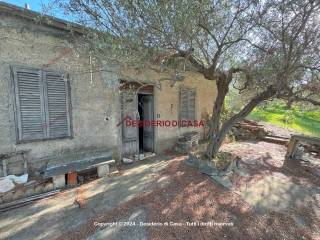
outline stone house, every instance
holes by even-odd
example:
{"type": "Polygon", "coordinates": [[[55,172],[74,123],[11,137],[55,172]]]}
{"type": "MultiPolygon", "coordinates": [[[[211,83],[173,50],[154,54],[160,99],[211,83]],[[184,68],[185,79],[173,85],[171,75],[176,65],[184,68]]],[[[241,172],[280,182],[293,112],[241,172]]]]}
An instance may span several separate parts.
{"type": "Polygon", "coordinates": [[[160,126],[129,127],[122,123],[124,117],[129,116],[152,121],[191,119],[200,121],[205,115],[211,113],[216,95],[216,86],[214,81],[205,80],[202,75],[192,71],[187,71],[185,79],[171,86],[169,81],[161,81],[161,88],[153,83],[171,73],[159,73],[151,69],[141,72],[134,69],[120,69],[118,73],[103,71],[90,71],[91,60],[87,51],[81,47],[80,37],[83,33],[83,28],[76,24],[52,17],[43,17],[38,13],[9,4],[0,2],[0,150],[1,159],[7,157],[9,162],[19,162],[23,157],[28,163],[28,170],[31,172],[44,167],[50,160],[50,156],[60,156],[57,161],[65,159],[64,154],[75,152],[95,151],[95,149],[109,149],[117,162],[124,156],[135,154],[142,150],[160,153],[174,146],[179,136],[186,132],[197,131],[203,134],[203,127],[160,126]],[[119,82],[124,82],[126,86],[130,85],[129,79],[135,79],[147,84],[132,94],[125,94],[126,89],[122,90],[109,84],[115,79],[119,82]]]}

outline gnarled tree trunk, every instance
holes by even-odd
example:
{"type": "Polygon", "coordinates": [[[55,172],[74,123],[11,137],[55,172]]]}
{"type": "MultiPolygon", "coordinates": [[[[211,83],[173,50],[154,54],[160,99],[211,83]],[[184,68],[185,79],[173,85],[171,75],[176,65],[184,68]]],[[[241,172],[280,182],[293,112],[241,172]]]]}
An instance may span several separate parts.
{"type": "Polygon", "coordinates": [[[260,103],[273,97],[276,93],[275,87],[271,86],[264,91],[259,94],[254,98],[239,112],[230,118],[226,121],[220,126],[221,115],[224,101],[225,97],[228,92],[228,88],[229,82],[228,84],[219,82],[223,79],[219,79],[217,83],[218,91],[218,95],[214,106],[213,113],[212,117],[209,123],[210,127],[209,139],[209,143],[207,149],[206,154],[209,159],[215,158],[227,134],[231,129],[234,125],[236,123],[242,120],[260,103]]]}

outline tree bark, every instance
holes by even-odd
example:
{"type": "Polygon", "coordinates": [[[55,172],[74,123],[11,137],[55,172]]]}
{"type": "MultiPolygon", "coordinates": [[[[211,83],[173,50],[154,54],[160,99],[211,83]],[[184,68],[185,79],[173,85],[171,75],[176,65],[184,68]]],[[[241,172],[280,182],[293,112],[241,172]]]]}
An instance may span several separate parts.
{"type": "Polygon", "coordinates": [[[209,142],[206,155],[210,158],[214,153],[218,151],[216,148],[218,144],[218,139],[219,141],[218,135],[220,127],[220,122],[225,98],[229,90],[229,83],[226,75],[224,74],[223,74],[218,78],[217,83],[217,88],[218,94],[213,108],[213,112],[212,117],[209,123],[209,142]]]}
{"type": "Polygon", "coordinates": [[[209,142],[206,154],[209,159],[215,158],[227,134],[234,125],[236,123],[242,120],[260,103],[273,97],[276,93],[276,89],[272,86],[270,86],[264,91],[259,94],[254,98],[239,112],[230,118],[220,127],[219,123],[221,115],[221,110],[223,105],[223,101],[225,97],[226,93],[220,97],[218,92],[217,99],[215,103],[214,110],[218,110],[218,114],[215,112],[213,112],[212,125],[210,129],[209,142]]]}

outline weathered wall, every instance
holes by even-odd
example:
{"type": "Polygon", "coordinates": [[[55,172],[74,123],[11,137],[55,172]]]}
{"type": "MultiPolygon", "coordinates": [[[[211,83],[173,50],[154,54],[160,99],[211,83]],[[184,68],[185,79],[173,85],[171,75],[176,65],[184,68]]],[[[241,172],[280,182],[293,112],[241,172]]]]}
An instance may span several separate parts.
{"type": "MultiPolygon", "coordinates": [[[[185,80],[181,83],[177,83],[174,87],[170,87],[169,83],[163,84],[163,88],[160,92],[157,88],[155,93],[156,103],[155,110],[156,108],[156,113],[160,115],[160,119],[179,119],[179,95],[180,87],[183,86],[194,88],[196,89],[196,118],[199,122],[207,114],[211,114],[216,96],[216,85],[215,81],[210,81],[205,79],[202,75],[192,72],[187,72],[185,80]]],[[[185,127],[162,128],[156,128],[157,144],[156,151],[162,151],[166,149],[170,149],[175,144],[177,137],[175,136],[179,136],[186,132],[197,131],[203,134],[203,128],[185,127]]]]}
{"type": "MultiPolygon", "coordinates": [[[[155,110],[154,114],[155,120],[179,120],[179,106],[180,98],[179,100],[181,86],[196,88],[196,118],[199,122],[207,114],[211,115],[212,113],[214,103],[217,95],[216,82],[214,81],[207,80],[200,74],[193,71],[184,72],[185,78],[182,82],[178,82],[171,88],[169,80],[160,81],[162,88],[154,87],[155,106],[155,110]]],[[[159,153],[172,148],[175,144],[178,136],[180,136],[186,132],[197,131],[203,134],[203,128],[185,127],[155,127],[155,151],[159,153]]],[[[140,71],[132,69],[125,69],[118,75],[125,80],[138,80],[139,82],[150,83],[157,83],[161,79],[167,79],[171,77],[173,73],[169,71],[162,71],[160,74],[153,70],[146,70],[140,71]]]]}
{"type": "MultiPolygon", "coordinates": [[[[71,43],[69,35],[64,31],[39,25],[20,18],[1,14],[0,19],[0,153],[12,152],[20,150],[31,149],[28,159],[30,163],[34,163],[35,168],[47,163],[40,159],[70,151],[87,148],[108,148],[114,151],[115,158],[119,157],[121,142],[121,131],[117,125],[120,120],[119,89],[110,87],[107,83],[115,79],[116,75],[106,72],[97,72],[91,75],[88,73],[89,67],[89,58],[83,47],[79,47],[79,41],[71,43]],[[13,93],[11,85],[10,65],[19,65],[40,68],[48,68],[54,70],[61,70],[69,73],[71,86],[72,117],[73,131],[74,135],[72,139],[49,140],[29,143],[16,144],[16,138],[13,105],[13,93]]],[[[216,85],[214,81],[205,80],[202,75],[192,72],[187,72],[185,81],[176,83],[173,88],[168,81],[161,81],[161,89],[154,87],[155,105],[155,120],[179,120],[179,94],[180,86],[192,87],[197,89],[196,104],[196,112],[198,121],[207,113],[211,114],[216,92],[216,85]]],[[[155,152],[161,152],[172,147],[182,133],[195,130],[203,131],[199,128],[159,127],[155,129],[155,152]]],[[[152,70],[137,72],[126,68],[118,76],[124,80],[126,75],[131,79],[138,79],[148,83],[158,79],[170,76],[168,72],[160,74],[152,70]]]]}
{"type": "MultiPolygon", "coordinates": [[[[67,150],[95,147],[111,148],[116,156],[118,153],[119,137],[118,130],[115,126],[119,118],[118,103],[118,91],[108,88],[105,82],[108,79],[103,79],[101,73],[96,73],[91,76],[83,71],[88,71],[89,65],[89,60],[88,55],[84,52],[79,52],[79,49],[84,50],[70,43],[70,37],[63,31],[35,24],[23,19],[2,14],[0,17],[0,153],[11,152],[19,150],[30,149],[32,150],[28,157],[30,162],[36,161],[35,159],[60,153],[67,150]],[[11,85],[10,68],[11,65],[18,65],[64,71],[70,73],[73,130],[74,134],[73,139],[48,140],[44,141],[20,144],[16,144],[16,138],[13,105],[13,93],[11,85]]],[[[103,75],[104,78],[108,78],[108,75],[103,75]]]]}

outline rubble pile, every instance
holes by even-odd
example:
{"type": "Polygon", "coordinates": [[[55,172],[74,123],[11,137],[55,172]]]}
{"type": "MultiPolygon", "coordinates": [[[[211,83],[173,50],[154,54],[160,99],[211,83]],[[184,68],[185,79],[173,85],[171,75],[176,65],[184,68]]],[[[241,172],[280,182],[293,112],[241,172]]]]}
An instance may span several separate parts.
{"type": "Polygon", "coordinates": [[[263,126],[253,121],[248,120],[244,120],[244,121],[238,123],[233,127],[232,132],[235,137],[235,140],[257,140],[262,139],[268,135],[268,133],[263,126]]]}
{"type": "Polygon", "coordinates": [[[200,134],[198,132],[194,131],[192,132],[185,133],[180,137],[179,137],[177,142],[176,149],[177,152],[186,153],[192,150],[198,146],[200,138],[200,134]]]}

